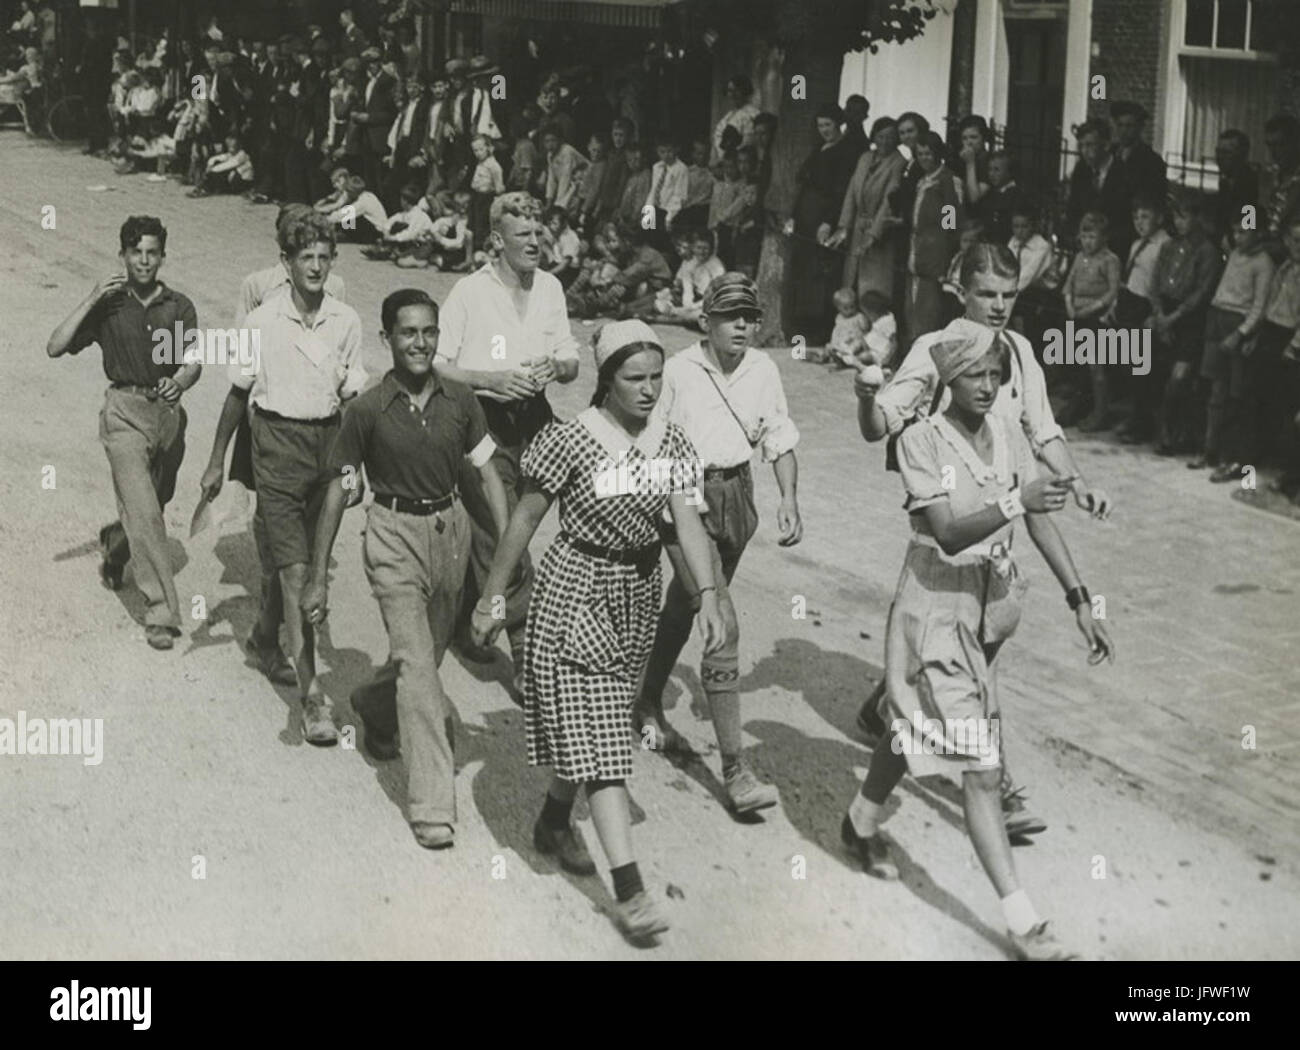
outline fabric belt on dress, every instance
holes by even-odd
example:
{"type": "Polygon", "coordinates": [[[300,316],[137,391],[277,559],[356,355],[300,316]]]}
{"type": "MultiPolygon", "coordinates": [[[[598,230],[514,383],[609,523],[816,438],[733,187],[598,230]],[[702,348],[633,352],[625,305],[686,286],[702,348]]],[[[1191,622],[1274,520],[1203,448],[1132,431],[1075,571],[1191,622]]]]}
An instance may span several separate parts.
{"type": "Polygon", "coordinates": [[[713,467],[706,467],[703,471],[703,479],[706,481],[727,480],[748,475],[750,471],[750,466],[747,462],[739,465],[725,468],[713,467]]]}
{"type": "Polygon", "coordinates": [[[662,547],[662,543],[656,542],[644,547],[619,549],[608,548],[579,539],[564,531],[560,531],[559,538],[581,553],[615,563],[639,566],[652,565],[658,561],[662,547]]]}
{"type": "Polygon", "coordinates": [[[936,550],[946,558],[952,559],[966,555],[974,556],[993,561],[997,561],[1010,554],[1010,544],[999,541],[994,543],[977,543],[966,547],[955,555],[949,555],[944,551],[936,538],[926,533],[913,532],[911,538],[913,542],[936,550]]]}
{"type": "Polygon", "coordinates": [[[422,516],[427,516],[451,508],[458,494],[454,492],[434,499],[410,499],[393,495],[377,493],[374,497],[374,502],[391,510],[401,513],[422,516]]]}
{"type": "Polygon", "coordinates": [[[160,396],[156,388],[127,382],[117,382],[115,381],[110,384],[111,389],[134,393],[145,397],[151,400],[156,400],[160,396]]]}
{"type": "Polygon", "coordinates": [[[313,426],[323,426],[336,423],[341,415],[337,412],[327,417],[321,418],[305,419],[287,416],[266,409],[255,403],[251,406],[255,414],[269,420],[313,426]]]}

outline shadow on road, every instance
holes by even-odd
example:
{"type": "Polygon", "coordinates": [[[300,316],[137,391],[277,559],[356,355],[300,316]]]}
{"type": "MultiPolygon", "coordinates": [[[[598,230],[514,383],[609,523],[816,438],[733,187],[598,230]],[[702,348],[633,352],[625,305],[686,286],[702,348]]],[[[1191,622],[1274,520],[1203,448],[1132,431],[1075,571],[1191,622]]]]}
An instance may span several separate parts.
{"type": "MultiPolygon", "coordinates": [[[[840,821],[861,783],[853,768],[868,764],[870,750],[853,742],[810,736],[785,724],[764,719],[748,722],[745,729],[760,741],[746,756],[779,787],[785,814],[798,833],[850,870],[861,871],[858,862],[847,854],[839,838],[840,821]]],[[[880,667],[846,653],[824,650],[807,639],[784,639],[775,642],[772,654],[762,659],[742,681],[742,692],[775,686],[802,696],[821,717],[846,735],[853,735],[857,709],[881,677],[880,667]]],[[[901,880],[918,899],[958,921],[1003,951],[1005,940],[959,899],[937,884],[894,838],[901,880]]],[[[954,850],[966,846],[963,818],[933,792],[906,778],[901,787],[928,807],[947,829],[954,850]]],[[[886,819],[896,813],[901,803],[896,792],[886,806],[886,819]]]]}

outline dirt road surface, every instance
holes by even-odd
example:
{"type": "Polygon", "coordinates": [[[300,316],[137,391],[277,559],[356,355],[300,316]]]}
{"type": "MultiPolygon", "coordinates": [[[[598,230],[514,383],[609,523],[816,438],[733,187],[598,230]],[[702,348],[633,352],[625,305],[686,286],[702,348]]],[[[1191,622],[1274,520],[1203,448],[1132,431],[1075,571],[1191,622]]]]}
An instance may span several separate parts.
{"type": "MultiPolygon", "coordinates": [[[[965,837],[955,797],[906,781],[886,826],[905,853],[901,883],[869,880],[839,846],[838,824],[870,757],[852,735],[854,712],[881,673],[884,618],[907,540],[899,482],[856,434],[851,379],[774,351],[803,440],[798,450],[805,542],[789,551],[775,545],[775,482],[766,467],[755,474],[763,522],[736,581],[747,741],[756,766],[781,789],[782,805],[757,826],[735,824],[721,806],[716,752],[680,769],[649,753],[636,756],[634,836],[648,886],[666,898],[674,928],[654,950],[628,946],[610,925],[608,882],[565,877],[530,846],[547,774],[526,766],[521,715],[506,696],[506,658],[485,673],[448,656],[441,673],[457,709],[459,823],[456,849],[435,855],[415,846],[404,820],[401,763],[376,764],[361,750],[317,750],[302,742],[291,692],[270,687],[240,650],[255,616],[257,577],[245,503],[229,484],[215,509],[225,522],[191,541],[185,536],[226,383],[214,367],[186,397],[190,445],[167,516],[183,605],[197,615],[172,653],[147,648],[130,589],[115,595],[98,586],[95,535],[114,514],[109,472],[96,432],[104,381],[98,351],[50,362],[43,349],[51,329],[116,263],[116,228],[128,213],[159,214],[171,231],[163,279],[194,298],[202,326],[231,326],[241,276],[274,261],[273,209],[223,197],[189,201],[176,183],[114,176],[103,162],[6,132],[0,145],[0,350],[7,403],[3,416],[0,716],[104,719],[104,760],[90,767],[79,757],[0,755],[0,947],[19,958],[691,958],[1001,959],[1008,953],[996,900],[965,837]],[[42,229],[42,206],[55,206],[56,228],[42,229]]],[[[1119,504],[1111,524],[1095,524],[1073,508],[1059,519],[1092,592],[1105,595],[1119,663],[1089,670],[1082,642],[1047,568],[1031,549],[1021,553],[1033,585],[1020,631],[1001,657],[1006,729],[1013,766],[1050,830],[1015,855],[1025,886],[1064,937],[1094,959],[1293,958],[1300,954],[1300,673],[1300,527],[1230,500],[1179,464],[1096,440],[1075,441],[1081,465],[1119,504]]],[[[360,565],[361,511],[350,511],[339,534],[322,679],[344,722],[355,723],[346,696],[386,655],[385,635],[360,565]]],[[[444,299],[453,277],[402,272],[343,246],[336,267],[371,334],[384,293],[412,282],[444,299]]],[[[698,636],[684,655],[669,696],[674,722],[702,750],[713,740],[697,678],[698,636]]],[[[581,377],[552,398],[565,418],[585,405],[593,385],[588,326],[574,324],[585,345],[581,377]]],[[[377,376],[386,366],[377,335],[367,335],[366,367],[377,376]]],[[[684,330],[662,330],[670,350],[689,342],[684,330]]],[[[594,832],[584,811],[579,826],[598,856],[594,832]]],[[[533,550],[555,533],[551,518],[533,550]]]]}

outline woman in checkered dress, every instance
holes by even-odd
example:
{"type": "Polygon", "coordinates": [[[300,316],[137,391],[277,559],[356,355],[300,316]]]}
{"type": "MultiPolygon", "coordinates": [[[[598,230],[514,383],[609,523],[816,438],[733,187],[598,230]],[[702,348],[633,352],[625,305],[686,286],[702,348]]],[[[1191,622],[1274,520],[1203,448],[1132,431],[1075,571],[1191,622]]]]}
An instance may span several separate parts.
{"type": "Polygon", "coordinates": [[[536,847],[576,874],[594,874],[595,866],[571,823],[571,807],[579,785],[586,788],[596,830],[611,867],[619,924],[632,939],[649,938],[669,925],[645,891],[632,854],[628,797],[624,781],[632,772],[631,707],[652,644],[662,591],[658,526],[667,507],[695,579],[709,581],[700,590],[700,617],[707,652],[721,644],[725,631],[717,600],[705,532],[698,514],[697,455],[683,431],[674,424],[649,419],[662,387],[663,350],[652,330],[641,321],[620,321],[601,328],[594,346],[599,379],[591,407],[569,422],[550,424],[527,448],[520,466],[527,485],[501,540],[471,622],[476,642],[487,645],[501,624],[492,617],[492,595],[503,594],[505,583],[553,500],[559,498],[561,532],[540,563],[528,612],[523,679],[529,764],[552,766],[555,774],[533,836],[536,847]]]}

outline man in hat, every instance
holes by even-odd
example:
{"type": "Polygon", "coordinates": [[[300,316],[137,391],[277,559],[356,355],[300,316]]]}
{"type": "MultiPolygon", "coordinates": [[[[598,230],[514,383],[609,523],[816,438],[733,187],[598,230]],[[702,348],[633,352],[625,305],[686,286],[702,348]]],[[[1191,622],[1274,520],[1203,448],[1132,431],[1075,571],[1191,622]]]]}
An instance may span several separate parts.
{"type": "MultiPolygon", "coordinates": [[[[570,383],[578,373],[577,344],[570,329],[563,288],[555,276],[539,268],[541,239],[540,204],[526,192],[500,194],[491,204],[489,240],[498,258],[457,282],[444,304],[436,365],[442,377],[468,384],[477,394],[495,444],[494,461],[506,490],[511,512],[523,487],[518,464],[526,445],[555,417],[544,391],[551,382],[570,383]]],[[[461,622],[467,621],[491,565],[497,538],[488,501],[473,472],[462,472],[461,491],[474,525],[471,578],[467,580],[461,622]]],[[[504,594],[505,627],[517,673],[521,671],[524,627],[532,580],[532,566],[525,553],[504,594]]],[[[459,646],[472,659],[491,659],[471,644],[462,628],[459,646]]]]}
{"type": "Polygon", "coordinates": [[[424,163],[422,157],[419,164],[412,164],[428,140],[428,122],[431,103],[425,91],[424,78],[417,73],[406,78],[406,101],[394,120],[388,135],[389,163],[390,171],[385,180],[383,202],[390,213],[397,210],[400,190],[418,176],[421,182],[425,178],[424,163]]]}
{"type": "Polygon", "coordinates": [[[361,106],[350,114],[350,121],[361,129],[360,144],[362,171],[368,187],[378,191],[382,186],[384,168],[383,161],[388,149],[388,134],[396,115],[397,108],[394,93],[397,81],[383,69],[381,53],[378,48],[370,47],[363,51],[361,58],[366,64],[367,77],[362,94],[361,106]]]}
{"type": "Polygon", "coordinates": [[[451,109],[448,103],[449,82],[444,74],[434,77],[430,87],[431,100],[426,117],[427,130],[425,140],[419,153],[413,157],[410,163],[413,169],[427,168],[427,179],[426,194],[432,195],[448,184],[448,156],[454,136],[454,127],[451,120],[451,109]]]}
{"type": "Polygon", "coordinates": [[[454,191],[460,188],[468,179],[472,154],[469,138],[462,132],[463,125],[458,116],[461,100],[467,90],[469,65],[468,61],[460,58],[453,58],[444,65],[448,84],[446,105],[447,111],[444,120],[444,142],[443,159],[447,187],[454,191]]]}
{"type": "Polygon", "coordinates": [[[499,70],[485,55],[477,55],[470,59],[467,82],[457,109],[456,117],[458,130],[470,140],[480,134],[496,142],[502,138],[501,132],[493,116],[489,93],[490,79],[499,70]]]}
{"type": "Polygon", "coordinates": [[[660,613],[655,641],[633,714],[634,726],[646,748],[669,751],[690,751],[682,737],[666,723],[661,695],[689,634],[704,584],[714,583],[727,630],[724,645],[703,657],[700,674],[719,745],[725,788],[732,813],[742,817],[777,804],[777,789],[759,781],[744,761],[738,678],[738,618],[728,588],[742,555],[758,524],[750,462],[756,449],[773,467],[781,497],[776,520],[783,548],[801,541],[803,530],[796,497],[798,430],[789,415],[778,368],[767,353],[749,346],[761,319],[756,282],[739,272],[728,272],[712,280],[702,304],[709,335],[665,362],[662,391],[653,416],[683,427],[703,465],[704,524],[708,533],[714,580],[698,581],[686,566],[675,532],[667,529],[663,537],[675,570],[660,613]]]}

